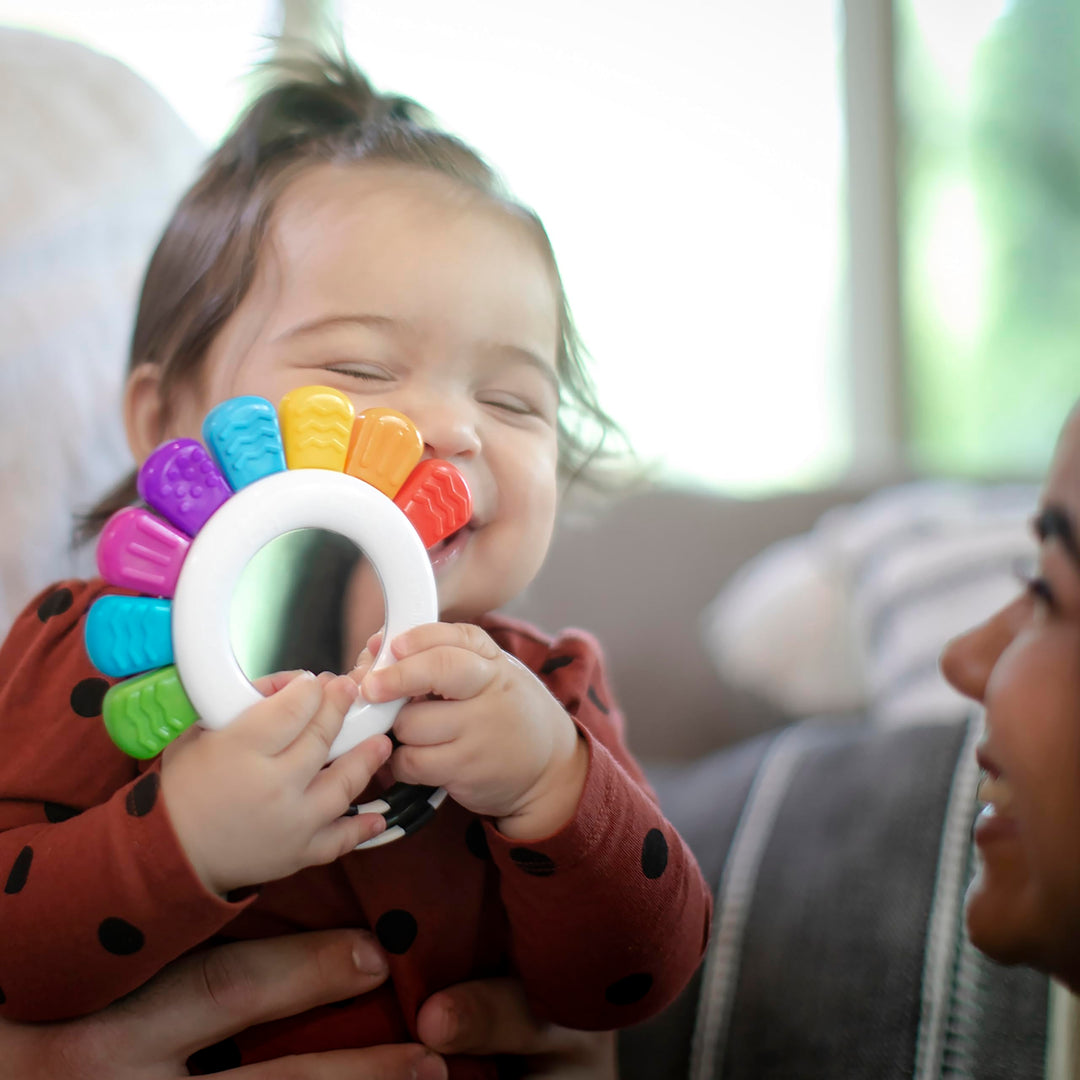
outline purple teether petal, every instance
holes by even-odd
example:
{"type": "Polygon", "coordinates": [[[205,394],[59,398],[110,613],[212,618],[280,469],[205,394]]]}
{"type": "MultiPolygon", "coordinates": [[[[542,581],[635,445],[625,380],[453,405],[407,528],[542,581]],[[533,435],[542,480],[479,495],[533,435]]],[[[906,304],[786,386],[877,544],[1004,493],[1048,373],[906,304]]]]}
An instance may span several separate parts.
{"type": "Polygon", "coordinates": [[[190,543],[190,539],[143,508],[128,507],[116,512],[108,521],[98,541],[97,560],[99,571],[104,579],[114,585],[154,596],[171,597],[190,543]]]}
{"type": "Polygon", "coordinates": [[[138,490],[141,497],[181,530],[193,537],[207,520],[233,493],[218,468],[202,444],[192,439],[179,439],[164,444],[154,451],[143,464],[138,474],[138,490]]]}

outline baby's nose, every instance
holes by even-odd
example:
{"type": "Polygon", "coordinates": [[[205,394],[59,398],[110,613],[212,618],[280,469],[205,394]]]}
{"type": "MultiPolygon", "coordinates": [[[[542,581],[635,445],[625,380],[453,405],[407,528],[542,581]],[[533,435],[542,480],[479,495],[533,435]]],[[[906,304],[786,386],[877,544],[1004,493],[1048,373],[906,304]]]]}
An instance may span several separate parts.
{"type": "Polygon", "coordinates": [[[412,417],[424,441],[424,456],[449,460],[474,458],[480,453],[481,443],[473,410],[444,399],[434,401],[427,407],[421,410],[422,415],[412,417]]]}

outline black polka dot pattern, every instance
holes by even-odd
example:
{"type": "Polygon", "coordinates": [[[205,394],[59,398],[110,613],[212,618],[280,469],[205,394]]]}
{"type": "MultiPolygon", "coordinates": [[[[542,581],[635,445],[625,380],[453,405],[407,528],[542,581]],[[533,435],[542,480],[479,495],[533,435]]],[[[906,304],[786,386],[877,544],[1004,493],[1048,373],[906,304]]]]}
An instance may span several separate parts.
{"type": "Polygon", "coordinates": [[[641,856],[642,871],[647,879],[657,879],[663,874],[668,862],[668,844],[661,830],[654,828],[649,830],[644,839],[641,856]]]}
{"type": "Polygon", "coordinates": [[[44,802],[44,812],[48,821],[52,823],[58,823],[69,819],[81,813],[79,809],[53,802],[44,802]]]}
{"type": "Polygon", "coordinates": [[[588,697],[595,707],[605,715],[609,715],[609,709],[600,698],[594,687],[590,686],[588,690],[588,697]]]}
{"type": "Polygon", "coordinates": [[[115,917],[108,917],[98,926],[98,939],[103,948],[112,955],[123,956],[131,955],[140,951],[145,942],[145,937],[139,929],[125,920],[115,917]]]}
{"type": "Polygon", "coordinates": [[[160,777],[158,773],[149,773],[143,777],[129,790],[125,802],[126,811],[130,815],[136,817],[143,817],[152,810],[156,802],[160,783],[160,777]]]}
{"type": "Polygon", "coordinates": [[[532,876],[541,877],[551,876],[555,870],[555,863],[549,856],[525,847],[517,847],[510,850],[509,855],[516,866],[524,872],[532,876]]]}
{"type": "Polygon", "coordinates": [[[14,862],[7,878],[4,889],[5,894],[15,894],[21,891],[27,880],[33,858],[33,849],[29,846],[25,846],[19,853],[14,862]]]}
{"type": "Polygon", "coordinates": [[[187,1065],[194,1075],[204,1075],[222,1072],[239,1067],[242,1063],[242,1054],[236,1042],[231,1037],[199,1050],[188,1058],[187,1065]]]}
{"type": "Polygon", "coordinates": [[[633,1004],[643,999],[652,987],[653,977],[647,973],[636,973],[624,977],[609,985],[605,991],[605,998],[612,1005],[621,1006],[633,1004]]]}
{"type": "Polygon", "coordinates": [[[37,616],[42,623],[46,622],[49,618],[61,614],[69,609],[73,602],[73,595],[71,590],[67,588],[58,588],[49,593],[38,606],[37,616]]]}
{"type": "Polygon", "coordinates": [[[486,835],[481,820],[477,818],[470,823],[465,832],[465,842],[470,853],[480,860],[488,860],[490,856],[490,851],[486,835]]]}
{"type": "Polygon", "coordinates": [[[557,655],[548,658],[543,664],[540,669],[541,674],[547,675],[563,667],[570,665],[574,659],[572,656],[562,655],[557,655]]]}
{"type": "Polygon", "coordinates": [[[415,918],[409,912],[399,909],[392,909],[380,916],[375,925],[376,935],[381,945],[391,954],[400,955],[408,950],[417,936],[418,928],[415,918]]]}
{"type": "Polygon", "coordinates": [[[70,696],[70,703],[74,712],[80,716],[90,718],[100,716],[102,712],[102,703],[105,695],[109,688],[109,683],[103,678],[91,677],[80,681],[73,689],[70,696]]]}

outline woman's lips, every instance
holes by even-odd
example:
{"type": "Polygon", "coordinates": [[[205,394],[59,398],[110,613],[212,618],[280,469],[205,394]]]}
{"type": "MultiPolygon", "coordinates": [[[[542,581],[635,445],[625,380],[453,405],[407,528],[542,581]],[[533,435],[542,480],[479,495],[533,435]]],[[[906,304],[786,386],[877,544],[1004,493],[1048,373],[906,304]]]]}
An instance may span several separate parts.
{"type": "Polygon", "coordinates": [[[984,747],[980,747],[976,754],[977,762],[983,770],[983,775],[979,783],[977,797],[983,805],[974,827],[974,839],[981,848],[999,840],[1014,837],[1016,833],[1016,821],[1012,813],[1015,801],[1013,788],[984,747]]]}

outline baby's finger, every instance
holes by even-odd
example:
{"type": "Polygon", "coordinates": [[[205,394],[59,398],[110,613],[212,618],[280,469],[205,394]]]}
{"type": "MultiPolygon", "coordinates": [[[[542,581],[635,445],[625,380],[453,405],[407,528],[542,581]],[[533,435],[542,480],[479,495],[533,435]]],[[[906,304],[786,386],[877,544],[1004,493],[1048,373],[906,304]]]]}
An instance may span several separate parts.
{"type": "Polygon", "coordinates": [[[358,657],[350,674],[359,682],[360,676],[369,669],[372,662],[381,647],[383,631],[381,629],[369,637],[358,657]],[[360,675],[356,674],[360,670],[360,675]]]}
{"type": "Polygon", "coordinates": [[[324,697],[324,688],[314,674],[304,671],[285,687],[246,710],[222,731],[222,736],[243,741],[262,754],[273,755],[290,745],[316,714],[324,697]]]}
{"type": "Polygon", "coordinates": [[[403,697],[417,697],[432,693],[448,699],[463,700],[474,698],[484,690],[495,677],[497,669],[494,659],[484,658],[469,650],[451,646],[438,646],[408,656],[385,668],[369,672],[363,680],[362,691],[368,701],[388,701],[403,697]]]}
{"type": "Polygon", "coordinates": [[[367,813],[360,815],[341,817],[321,829],[314,835],[307,848],[305,861],[306,865],[322,865],[330,863],[353,851],[358,845],[381,834],[386,829],[386,821],[382,814],[367,813]]]}
{"type": "Polygon", "coordinates": [[[290,766],[303,773],[310,771],[313,776],[326,763],[331,745],[341,729],[345,714],[358,697],[358,687],[348,676],[332,676],[323,686],[322,701],[310,720],[283,753],[290,766]]]}
{"type": "Polygon", "coordinates": [[[277,672],[255,679],[253,685],[258,692],[264,696],[268,696],[281,690],[296,678],[303,673],[303,669],[294,669],[289,671],[277,672]]]}
{"type": "Polygon", "coordinates": [[[454,701],[431,701],[421,700],[406,704],[400,711],[395,721],[393,731],[400,743],[419,746],[429,746],[447,743],[461,736],[465,720],[464,709],[476,710],[473,705],[463,705],[454,701]]]}
{"type": "Polygon", "coordinates": [[[364,791],[379,768],[389,759],[392,749],[391,740],[385,735],[376,735],[365,740],[320,771],[308,786],[306,796],[318,820],[322,822],[329,822],[346,813],[352,802],[364,791]]]}
{"type": "Polygon", "coordinates": [[[461,776],[461,757],[459,745],[456,741],[433,746],[399,746],[390,757],[391,769],[395,780],[403,783],[445,788],[461,776]]]}
{"type": "Polygon", "coordinates": [[[395,658],[401,659],[423,651],[441,646],[449,646],[463,649],[489,660],[495,660],[503,653],[489,635],[479,627],[470,623],[456,623],[434,622],[415,627],[397,636],[391,643],[391,650],[395,658]]]}

